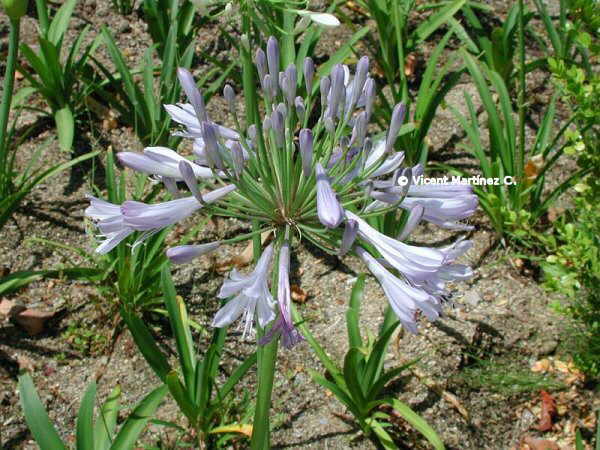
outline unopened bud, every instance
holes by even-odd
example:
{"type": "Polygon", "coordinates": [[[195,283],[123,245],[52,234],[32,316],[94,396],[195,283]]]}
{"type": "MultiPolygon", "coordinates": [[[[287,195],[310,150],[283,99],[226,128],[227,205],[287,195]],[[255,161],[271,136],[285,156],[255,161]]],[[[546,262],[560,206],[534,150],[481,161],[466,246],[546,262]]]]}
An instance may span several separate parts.
{"type": "Polygon", "coordinates": [[[2,5],[7,15],[11,20],[15,21],[20,20],[21,17],[26,14],[28,4],[28,0],[1,0],[2,5]]]}

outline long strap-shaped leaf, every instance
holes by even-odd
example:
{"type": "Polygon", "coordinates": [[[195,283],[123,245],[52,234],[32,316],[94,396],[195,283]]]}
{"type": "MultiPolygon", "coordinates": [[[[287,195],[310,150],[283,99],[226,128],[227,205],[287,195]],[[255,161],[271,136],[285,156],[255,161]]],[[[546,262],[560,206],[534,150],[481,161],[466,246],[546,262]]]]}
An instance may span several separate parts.
{"type": "Polygon", "coordinates": [[[129,416],[116,437],[110,450],[129,450],[133,448],[139,435],[144,429],[147,423],[152,417],[168,390],[167,386],[163,385],[153,391],[140,402],[129,416]]]}
{"type": "Polygon", "coordinates": [[[93,381],[88,387],[82,399],[78,414],[76,426],[76,446],[77,450],[94,450],[94,437],[93,416],[94,404],[96,396],[96,383],[93,381]]]}
{"type": "Polygon", "coordinates": [[[56,430],[50,421],[45,408],[41,402],[35,388],[32,379],[28,373],[19,376],[19,388],[20,398],[26,422],[33,436],[41,450],[66,450],[66,447],[61,440],[56,430]]]}
{"type": "Polygon", "coordinates": [[[416,413],[406,404],[394,398],[385,399],[385,403],[387,403],[391,406],[408,422],[424,436],[432,445],[437,450],[444,450],[445,446],[440,438],[433,428],[420,416],[416,413]]]}

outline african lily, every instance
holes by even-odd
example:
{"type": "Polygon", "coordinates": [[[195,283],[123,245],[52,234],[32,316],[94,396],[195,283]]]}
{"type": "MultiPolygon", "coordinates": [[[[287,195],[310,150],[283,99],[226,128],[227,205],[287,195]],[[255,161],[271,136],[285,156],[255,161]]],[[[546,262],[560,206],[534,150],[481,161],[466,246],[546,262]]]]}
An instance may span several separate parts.
{"type": "MultiPolygon", "coordinates": [[[[409,211],[411,229],[422,219],[449,228],[465,228],[458,222],[473,214],[478,200],[468,185],[437,186],[415,185],[402,186],[395,183],[399,173],[421,173],[420,166],[399,171],[405,156],[392,150],[406,111],[402,105],[396,105],[385,139],[374,145],[366,130],[366,105],[370,105],[372,93],[368,76],[368,57],[360,59],[354,78],[346,66],[336,65],[331,75],[320,80],[322,113],[315,124],[298,116],[297,99],[294,94],[296,68],[293,64],[280,71],[278,42],[272,37],[268,42],[266,55],[261,49],[257,53],[257,67],[261,80],[267,113],[263,120],[236,130],[212,122],[208,119],[201,92],[196,87],[188,71],[180,69],[179,78],[190,103],[165,106],[174,119],[186,129],[175,133],[194,140],[195,159],[190,161],[172,150],[161,147],[147,147],[142,154],[123,152],[117,156],[126,165],[141,172],[174,181],[184,181],[194,195],[152,205],[128,201],[119,206],[93,198],[87,215],[98,222],[98,226],[107,239],[97,250],[106,252],[133,231],[151,232],[168,226],[204,207],[212,213],[245,220],[252,219],[261,223],[260,231],[274,231],[277,249],[295,245],[301,236],[327,252],[343,254],[349,251],[357,238],[371,245],[389,266],[414,289],[422,289],[423,283],[445,271],[450,259],[444,250],[409,245],[381,233],[369,225],[366,219],[399,208],[409,211]],[[209,182],[215,189],[203,195],[199,192],[197,179],[209,182]]],[[[166,253],[174,263],[186,262],[227,242],[216,244],[176,247],[166,253]]],[[[231,87],[224,88],[234,117],[239,125],[231,87]]],[[[252,283],[236,273],[224,285],[252,283]]],[[[276,316],[264,313],[261,317],[261,327],[269,324],[276,316]]],[[[266,284],[268,262],[261,260],[260,273],[266,284]]],[[[314,74],[314,65],[308,57],[302,70],[314,74]]],[[[300,101],[307,106],[317,103],[311,95],[300,101]]],[[[246,317],[246,329],[252,322],[252,317],[246,317]]],[[[231,321],[215,320],[216,325],[231,321]]],[[[377,267],[368,259],[369,268],[377,267]]],[[[413,319],[410,329],[415,330],[413,319]]]]}
{"type": "MultiPolygon", "coordinates": [[[[290,252],[304,240],[331,254],[357,254],[379,281],[395,313],[409,331],[416,332],[418,310],[434,321],[441,313],[445,282],[465,278],[469,271],[453,261],[469,246],[465,240],[456,247],[438,249],[412,245],[386,235],[369,225],[369,220],[396,211],[409,210],[408,229],[403,238],[422,220],[445,225],[465,219],[475,210],[476,198],[468,189],[459,189],[460,195],[449,198],[443,193],[409,185],[397,186],[398,177],[420,172],[419,166],[402,169],[403,154],[393,150],[405,113],[403,105],[396,106],[384,141],[375,143],[366,130],[375,94],[374,85],[368,74],[368,58],[361,59],[353,77],[348,67],[339,64],[333,67],[331,75],[319,79],[319,90],[302,98],[296,96],[298,70],[303,70],[306,84],[313,83],[314,63],[307,57],[301,69],[291,65],[281,71],[278,41],[270,37],[265,51],[258,49],[255,61],[264,103],[265,116],[242,127],[230,86],[223,90],[236,126],[234,130],[212,122],[207,116],[201,94],[185,70],[178,73],[189,103],[167,107],[176,121],[186,128],[178,134],[194,141],[194,159],[190,161],[166,149],[147,148],[144,155],[135,156],[130,153],[118,156],[129,167],[172,181],[184,181],[192,195],[182,197],[173,182],[178,199],[155,205],[127,201],[122,206],[100,203],[96,198],[88,211],[110,243],[101,245],[98,251],[107,251],[123,234],[132,230],[143,232],[140,238],[202,209],[213,214],[253,222],[253,232],[207,245],[174,247],[166,252],[173,263],[182,263],[227,244],[269,233],[273,238],[249,275],[243,275],[234,270],[223,284],[218,297],[226,301],[213,320],[213,326],[224,327],[241,318],[244,336],[248,336],[256,322],[259,343],[266,347],[259,361],[259,401],[255,423],[266,423],[278,337],[288,349],[302,340],[293,322],[289,283],[290,252]],[[199,178],[203,187],[213,190],[206,193],[200,191],[199,178]],[[379,193],[386,194],[382,201],[378,200],[379,193]]],[[[265,449],[265,433],[262,427],[253,447],[265,449]]]]}

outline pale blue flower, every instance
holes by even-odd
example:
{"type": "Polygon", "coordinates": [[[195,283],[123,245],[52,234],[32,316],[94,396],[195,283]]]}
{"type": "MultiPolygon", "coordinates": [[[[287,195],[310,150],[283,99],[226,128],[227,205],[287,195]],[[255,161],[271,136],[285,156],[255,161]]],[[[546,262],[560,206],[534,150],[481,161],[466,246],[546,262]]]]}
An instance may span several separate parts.
{"type": "Polygon", "coordinates": [[[215,327],[223,327],[227,326],[241,317],[242,321],[243,335],[246,336],[252,328],[255,315],[260,326],[264,327],[274,320],[275,316],[274,309],[275,302],[269,290],[268,281],[270,274],[269,267],[273,254],[273,245],[271,244],[265,249],[254,270],[248,275],[242,275],[235,269],[230,273],[229,277],[223,284],[217,297],[224,299],[234,296],[216,314],[211,325],[215,327]]]}

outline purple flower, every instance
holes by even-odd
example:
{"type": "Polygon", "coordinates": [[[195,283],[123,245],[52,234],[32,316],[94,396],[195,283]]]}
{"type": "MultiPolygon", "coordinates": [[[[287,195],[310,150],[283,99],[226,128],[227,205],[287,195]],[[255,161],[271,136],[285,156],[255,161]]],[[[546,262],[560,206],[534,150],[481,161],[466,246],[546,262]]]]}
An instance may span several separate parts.
{"type": "Polygon", "coordinates": [[[278,275],[278,289],[277,298],[280,314],[277,320],[271,328],[259,342],[260,345],[264,345],[270,342],[276,335],[281,335],[283,345],[286,349],[290,349],[299,342],[304,339],[295,327],[293,321],[291,311],[291,293],[289,279],[290,253],[289,245],[286,241],[282,246],[279,254],[278,275]]]}
{"type": "Polygon", "coordinates": [[[96,221],[102,237],[106,239],[97,247],[95,251],[100,254],[106,254],[119,244],[123,240],[136,230],[128,227],[124,224],[120,206],[105,201],[89,195],[87,197],[90,201],[90,205],[85,211],[85,215],[96,221]]]}
{"type": "Polygon", "coordinates": [[[410,211],[417,205],[423,206],[424,210],[422,219],[446,229],[461,230],[470,230],[474,227],[458,222],[469,217],[477,210],[478,200],[470,185],[462,184],[450,184],[410,185],[407,193],[404,186],[395,186],[381,191],[373,191],[370,195],[377,200],[390,204],[394,204],[402,200],[399,206],[410,211]]]}
{"type": "MultiPolygon", "coordinates": [[[[202,123],[209,121],[205,108],[202,95],[196,86],[192,76],[186,69],[179,68],[178,73],[179,81],[183,88],[190,103],[186,104],[168,105],[164,105],[165,109],[174,121],[183,125],[186,127],[186,131],[173,133],[175,135],[190,138],[203,138],[202,123]]],[[[239,134],[235,131],[229,128],[214,124],[218,129],[219,135],[225,139],[239,139],[239,134]]]]}
{"type": "MultiPolygon", "coordinates": [[[[99,253],[106,253],[111,250],[134,231],[140,231],[144,232],[134,245],[138,244],[157,231],[173,224],[187,217],[203,206],[196,197],[192,196],[155,204],[150,204],[134,201],[126,201],[120,206],[109,203],[91,196],[89,196],[91,203],[84,214],[96,221],[99,229],[106,239],[95,251],[99,253]]],[[[237,188],[235,185],[228,185],[221,188],[216,189],[203,196],[204,203],[210,203],[217,201],[237,188]]]]}
{"type": "Polygon", "coordinates": [[[355,220],[358,224],[358,236],[374,246],[390,266],[394,268],[413,283],[419,283],[436,273],[444,263],[445,257],[444,253],[435,249],[424,247],[411,246],[383,234],[374,229],[358,216],[350,211],[346,211],[346,218],[355,220]]]}
{"type": "Polygon", "coordinates": [[[398,240],[402,241],[408,237],[422,219],[425,210],[422,205],[418,204],[409,210],[409,215],[399,236],[398,235],[398,240]]]}
{"type": "Polygon", "coordinates": [[[338,255],[341,256],[345,255],[352,247],[357,236],[358,232],[358,223],[354,220],[351,219],[346,221],[345,227],[340,248],[338,255]]]}
{"type": "Polygon", "coordinates": [[[170,248],[166,251],[166,256],[175,264],[181,264],[189,262],[195,258],[209,253],[217,249],[221,244],[220,240],[214,242],[197,245],[183,245],[170,248]]]}
{"type": "Polygon", "coordinates": [[[344,218],[344,212],[339,202],[327,176],[323,168],[320,163],[317,163],[316,168],[317,198],[317,211],[320,222],[328,228],[337,228],[344,218]]]}
{"type": "Polygon", "coordinates": [[[356,252],[379,282],[387,297],[391,307],[405,328],[412,333],[417,333],[415,314],[417,310],[421,310],[430,320],[436,320],[439,316],[441,312],[441,302],[434,296],[422,289],[413,286],[408,283],[403,281],[392,274],[379,262],[365,250],[361,247],[357,247],[356,252]]]}
{"type": "Polygon", "coordinates": [[[217,296],[222,299],[235,296],[230,300],[218,311],[213,320],[212,325],[219,328],[227,326],[242,316],[243,337],[245,337],[251,330],[255,314],[261,327],[264,327],[275,318],[274,307],[274,301],[268,287],[269,267],[273,253],[273,245],[271,244],[264,251],[253,272],[246,276],[242,275],[235,269],[230,273],[229,278],[223,284],[217,296]]]}
{"type": "Polygon", "coordinates": [[[385,140],[380,140],[374,145],[365,162],[364,167],[364,171],[368,171],[375,169],[368,177],[370,179],[376,178],[393,172],[398,169],[404,160],[404,152],[396,152],[384,158],[386,151],[385,140]],[[377,163],[381,161],[382,161],[378,167],[377,163]]]}
{"type": "Polygon", "coordinates": [[[146,147],[143,154],[132,152],[121,152],[117,154],[117,157],[124,166],[146,174],[170,178],[177,181],[182,181],[183,178],[179,170],[179,165],[181,161],[189,162],[192,169],[196,177],[201,178],[210,178],[214,176],[213,172],[210,168],[201,166],[189,161],[178,153],[166,147],[146,147]]]}

